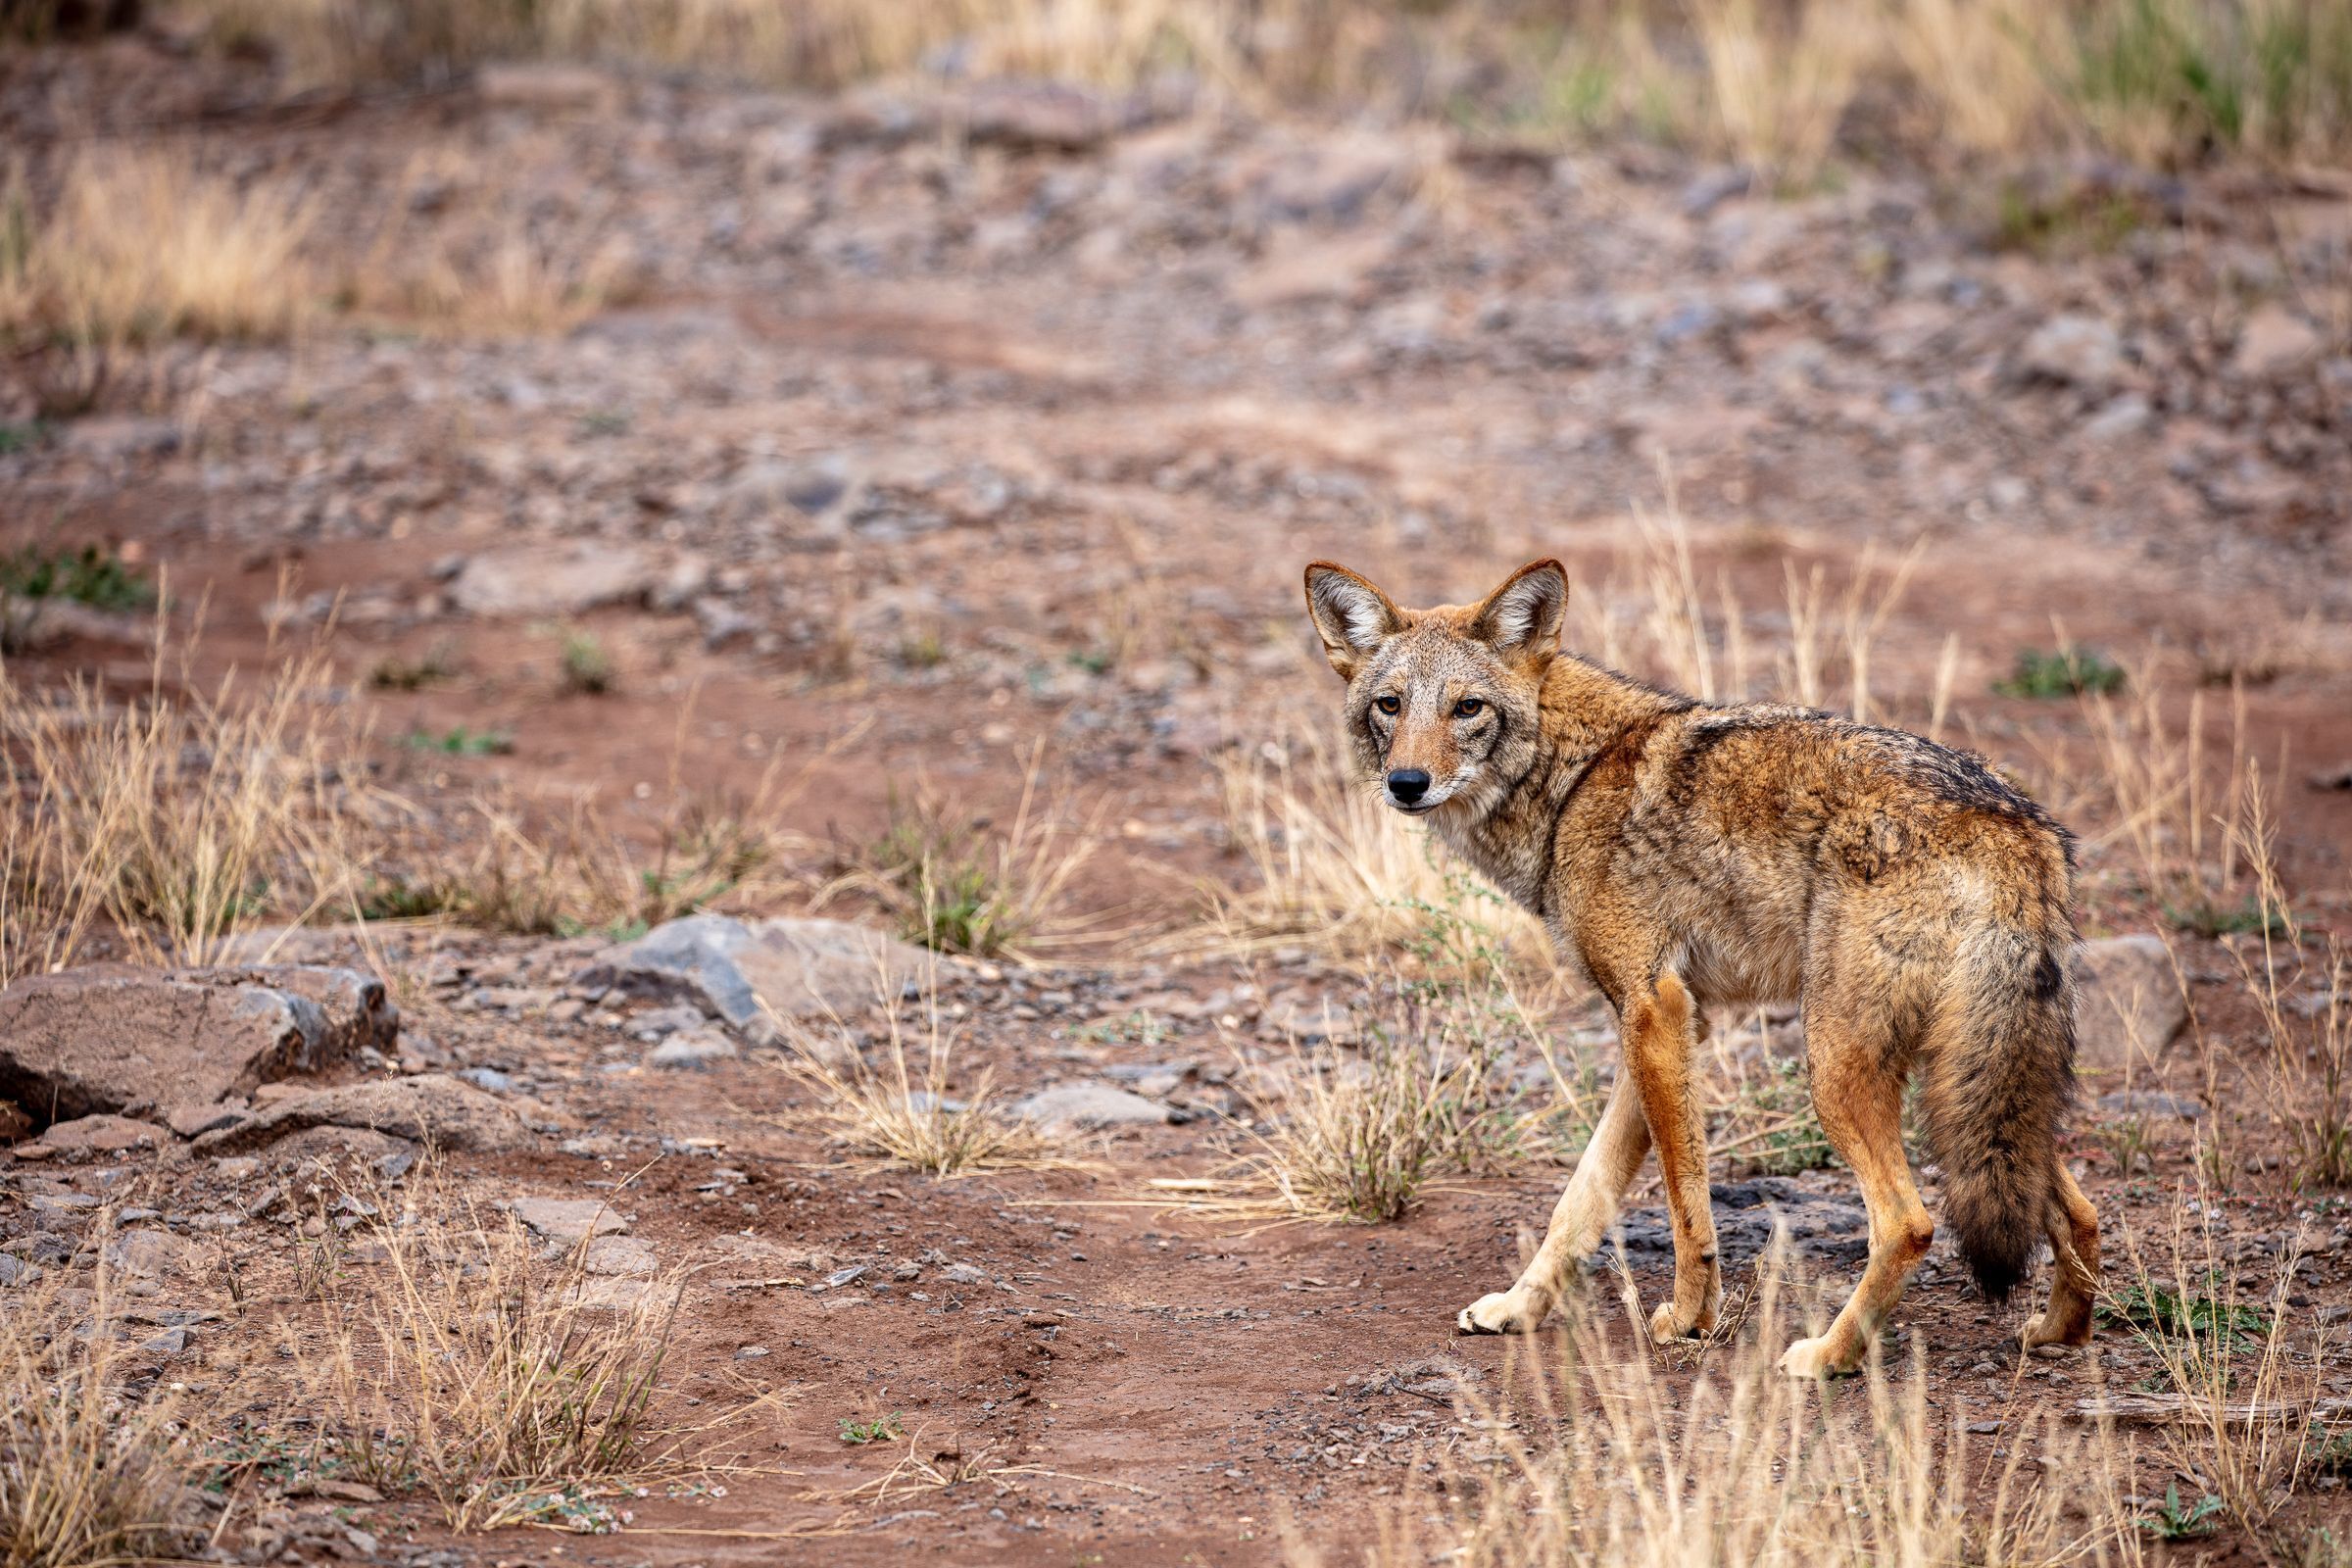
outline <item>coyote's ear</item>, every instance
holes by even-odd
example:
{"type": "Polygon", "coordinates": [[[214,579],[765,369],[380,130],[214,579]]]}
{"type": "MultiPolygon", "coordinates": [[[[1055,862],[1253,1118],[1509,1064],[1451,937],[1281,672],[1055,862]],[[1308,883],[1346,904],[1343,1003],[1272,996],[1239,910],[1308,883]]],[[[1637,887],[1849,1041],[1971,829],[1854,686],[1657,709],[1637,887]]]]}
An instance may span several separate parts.
{"type": "Polygon", "coordinates": [[[1305,567],[1304,584],[1310,613],[1333,668],[1344,678],[1351,678],[1362,658],[1403,627],[1403,615],[1377,586],[1352,571],[1328,562],[1316,562],[1305,567]]]}
{"type": "Polygon", "coordinates": [[[1568,599],[1568,585],[1563,565],[1556,560],[1545,558],[1523,566],[1483,602],[1472,621],[1472,632],[1508,660],[1533,659],[1547,661],[1556,652],[1568,599]]]}

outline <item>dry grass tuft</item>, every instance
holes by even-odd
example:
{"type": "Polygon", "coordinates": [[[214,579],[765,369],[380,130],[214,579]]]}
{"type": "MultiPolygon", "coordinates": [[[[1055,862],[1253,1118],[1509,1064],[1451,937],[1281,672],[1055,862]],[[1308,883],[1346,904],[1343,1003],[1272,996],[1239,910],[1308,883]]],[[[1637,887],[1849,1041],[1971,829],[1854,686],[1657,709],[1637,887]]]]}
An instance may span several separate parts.
{"type": "Polygon", "coordinates": [[[2310,1418],[2333,1360],[2327,1329],[2298,1332],[2312,1320],[2292,1306],[2303,1251],[2300,1237],[2284,1249],[2268,1290],[2247,1291],[2224,1259],[2226,1239],[2210,1221],[2199,1225],[2190,1215],[2216,1211],[2184,1191],[2160,1264],[2169,1274],[2152,1269],[2135,1234],[2124,1233],[2129,1271],[2101,1304],[2109,1321],[2133,1333],[2153,1352],[2169,1391],[2173,1418],[2163,1425],[2161,1442],[2180,1473],[2196,1478],[2212,1502],[2260,1546],[2273,1545],[2271,1525],[2310,1470],[2322,1436],[2310,1418]]]}
{"type": "Polygon", "coordinates": [[[838,1028],[821,1035],[790,1020],[774,1019],[784,1048],[780,1068],[816,1102],[815,1117],[838,1146],[859,1158],[947,1178],[1002,1168],[1032,1168],[1056,1163],[1051,1142],[1032,1124],[1009,1115],[996,1097],[990,1070],[960,1085],[954,1065],[956,1032],[943,1022],[932,987],[924,1014],[919,1065],[911,1058],[906,1024],[896,1007],[888,1008],[888,1038],[870,1063],[849,1031],[838,1028]]]}
{"type": "Polygon", "coordinates": [[[71,963],[102,923],[136,957],[184,963],[210,962],[240,920],[269,906],[313,912],[330,898],[355,862],[345,837],[342,774],[348,743],[325,724],[328,663],[317,654],[289,658],[258,684],[230,674],[210,693],[169,694],[159,657],[151,697],[118,704],[102,684],[77,680],[45,703],[0,672],[0,802],[11,823],[0,901],[0,980],[71,963]]]}
{"type": "Polygon", "coordinates": [[[1066,907],[1071,885],[1094,854],[1098,815],[1076,819],[1066,798],[1045,799],[1040,790],[1043,767],[1042,743],[1029,760],[1022,792],[1009,826],[997,833],[988,822],[926,793],[894,802],[889,824],[881,836],[844,858],[850,862],[817,894],[813,907],[845,893],[871,896],[890,912],[905,939],[947,953],[1028,961],[1045,953],[1102,939],[1101,920],[1071,914],[1066,907]]]}
{"type": "MultiPolygon", "coordinates": [[[[1773,1361],[1786,1338],[1778,1258],[1767,1258],[1733,1341],[1707,1352],[1694,1384],[1668,1378],[1647,1341],[1630,1280],[1622,1280],[1627,1318],[1611,1332],[1607,1307],[1571,1297],[1558,1363],[1503,1379],[1520,1402],[1488,1408],[1457,1393],[1460,1423],[1483,1435],[1483,1446],[1445,1462],[1442,1494],[1409,1495],[1387,1519],[1367,1561],[1385,1568],[1442,1560],[1468,1568],[1693,1568],[1730,1562],[1773,1568],[1922,1568],[1957,1562],[2046,1564],[2082,1559],[2128,1567],[2141,1561],[2139,1534],[2128,1511],[2129,1465],[2106,1431],[2029,1421],[2003,1436],[2006,1456],[1973,1452],[1959,1423],[1930,1409],[1924,1363],[1892,1374],[1874,1357],[1859,1383],[1832,1394],[1777,1373],[1773,1361]]],[[[1290,1559],[1310,1566],[1326,1559],[1294,1542],[1290,1559]]]]}
{"type": "Polygon", "coordinates": [[[175,1437],[172,1410],[163,1401],[139,1402],[125,1398],[117,1362],[118,1329],[102,1270],[93,1300],[79,1310],[68,1305],[57,1286],[44,1280],[19,1289],[0,1317],[0,1564],[7,1568],[77,1568],[173,1557],[197,1544],[178,1515],[189,1471],[175,1437]],[[84,1316],[96,1329],[85,1338],[74,1331],[84,1316]]]}
{"type": "Polygon", "coordinates": [[[451,1528],[467,1532],[533,1522],[609,1529],[614,1521],[608,1499],[648,1475],[679,1468],[674,1452],[657,1446],[653,1410],[683,1285],[680,1272],[642,1282],[598,1280],[586,1273],[583,1250],[550,1261],[515,1219],[478,1212],[468,1202],[427,1185],[385,1201],[386,1217],[353,1242],[373,1251],[363,1290],[331,1293],[319,1309],[322,1346],[296,1346],[311,1396],[324,1402],[349,1472],[389,1493],[429,1496],[451,1528]]]}
{"type": "Polygon", "coordinates": [[[1186,944],[1212,952],[1243,955],[1292,945],[1349,959],[1404,956],[1428,949],[1441,913],[1476,899],[1489,952],[1497,962],[1528,960],[1546,951],[1544,935],[1533,916],[1472,886],[1426,832],[1406,827],[1368,786],[1349,780],[1348,764],[1310,728],[1295,747],[1275,743],[1220,760],[1226,833],[1249,864],[1250,886],[1238,890],[1212,885],[1204,889],[1210,906],[1202,929],[1188,935],[1186,944]]]}
{"type": "Polygon", "coordinates": [[[1257,1072],[1245,1150],[1226,1172],[1212,1178],[1153,1182],[1155,1192],[1186,1211],[1222,1219],[1380,1223],[1402,1218],[1436,1179],[1491,1173],[1553,1154],[1597,1113],[1597,1098],[1588,1073],[1563,1074],[1537,1020],[1498,983],[1467,992],[1435,982],[1404,981],[1395,988],[1360,1051],[1300,1052],[1257,1072]],[[1558,1099],[1512,1084],[1508,1068],[1522,1043],[1531,1043],[1550,1067],[1558,1099]]]}
{"type": "Polygon", "coordinates": [[[301,257],[314,210],[287,190],[266,183],[239,184],[203,169],[185,153],[109,148],[81,154],[63,168],[54,196],[37,207],[21,172],[0,193],[0,334],[79,345],[115,345],[181,335],[202,338],[279,338],[293,334],[312,311],[313,279],[301,257]]]}
{"type": "Polygon", "coordinates": [[[1876,17],[1857,0],[1810,0],[1788,22],[1771,15],[1754,0],[1694,0],[1692,11],[1697,38],[1705,58],[1721,144],[1757,172],[1762,179],[1785,188],[1802,188],[1816,179],[1876,45],[1876,17]]]}

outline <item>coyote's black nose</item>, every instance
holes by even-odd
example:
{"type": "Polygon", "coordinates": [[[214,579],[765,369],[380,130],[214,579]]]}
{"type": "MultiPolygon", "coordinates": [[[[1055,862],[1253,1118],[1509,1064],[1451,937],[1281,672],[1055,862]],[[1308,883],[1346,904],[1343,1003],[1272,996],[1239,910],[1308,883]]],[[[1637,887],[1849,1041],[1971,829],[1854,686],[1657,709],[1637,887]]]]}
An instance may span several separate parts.
{"type": "Polygon", "coordinates": [[[1431,776],[1427,771],[1415,768],[1391,770],[1387,775],[1386,784],[1389,794],[1397,802],[1408,806],[1418,802],[1431,785],[1431,776]]]}

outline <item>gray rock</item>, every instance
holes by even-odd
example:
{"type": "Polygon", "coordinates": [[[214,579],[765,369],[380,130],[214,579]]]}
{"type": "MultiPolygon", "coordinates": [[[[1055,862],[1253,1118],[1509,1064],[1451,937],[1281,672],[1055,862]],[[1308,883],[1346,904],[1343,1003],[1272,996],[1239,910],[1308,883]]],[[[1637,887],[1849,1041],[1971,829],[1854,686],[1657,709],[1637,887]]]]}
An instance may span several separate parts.
{"type": "Polygon", "coordinates": [[[109,966],[28,976],[0,993],[0,1096],[67,1120],[105,1112],[139,1113],[170,1105],[208,1104],[321,1064],[330,1027],[319,1005],[307,998],[260,986],[217,984],[109,966]]]}
{"type": "MultiPolygon", "coordinates": [[[[1726,1272],[1742,1267],[1770,1247],[1775,1222],[1786,1225],[1792,1251],[1814,1260],[1849,1264],[1862,1262],[1868,1255],[1868,1215],[1857,1199],[1846,1200],[1812,1193],[1784,1177],[1760,1177],[1745,1182],[1714,1184],[1710,1190],[1720,1256],[1726,1272]]],[[[1617,1238],[1630,1261],[1639,1263],[1672,1258],[1674,1242],[1670,1218],[1661,1206],[1627,1211],[1618,1221],[1617,1238]]],[[[1603,1247],[1586,1265],[1588,1272],[1599,1273],[1614,1265],[1609,1248],[1603,1247]]]]}
{"type": "Polygon", "coordinates": [[[1167,1122],[1171,1118],[1165,1106],[1106,1083],[1087,1081],[1052,1087],[1027,1097],[1012,1107],[1014,1114],[1050,1130],[1078,1131],[1167,1122]]]}
{"type": "Polygon", "coordinates": [[[765,1039],[770,1031],[767,1008],[784,1017],[857,1014],[885,995],[896,996],[908,981],[926,977],[943,962],[931,954],[855,924],[824,919],[785,918],[748,922],[725,916],[699,914],[664,923],[637,941],[607,949],[576,979],[582,989],[616,988],[631,994],[692,1002],[753,1040],[765,1039]]]}
{"type": "Polygon", "coordinates": [[[589,1237],[614,1234],[626,1229],[626,1221],[606,1202],[595,1200],[573,1200],[543,1198],[526,1198],[514,1200],[509,1208],[517,1220],[538,1235],[556,1244],[576,1245],[589,1237]]]}
{"type": "Polygon", "coordinates": [[[2099,318],[2078,314],[2063,314],[2046,320],[2026,341],[2021,350],[2020,367],[2026,375],[2076,386],[2097,394],[2113,390],[2124,376],[2126,367],[2120,335],[2112,325],[2099,318]]]}
{"type": "Polygon", "coordinates": [[[52,1124],[41,1136],[39,1143],[58,1152],[119,1152],[138,1149],[163,1147],[175,1141],[170,1131],[153,1123],[108,1114],[99,1114],[52,1124]]]}
{"type": "Polygon", "coordinates": [[[610,1277],[643,1277],[659,1273],[661,1260],[650,1244],[638,1238],[609,1234],[596,1237],[588,1243],[582,1255],[582,1265],[588,1274],[610,1277]]]}
{"type": "Polygon", "coordinates": [[[2252,380],[2272,380],[2306,369],[2317,362],[2327,347],[2324,336],[2302,318],[2275,304],[2267,304],[2255,310],[2243,323],[2230,365],[2236,374],[2252,380]]]}
{"type": "Polygon", "coordinates": [[[564,547],[524,546],[470,557],[448,589],[457,610],[479,616],[539,616],[574,614],[610,604],[645,601],[659,584],[662,573],[649,555],[635,547],[582,541],[564,547]]]}
{"type": "Polygon", "coordinates": [[[698,1028],[673,1034],[647,1055],[646,1062],[649,1066],[665,1069],[694,1069],[706,1067],[714,1061],[737,1058],[739,1052],[733,1040],[715,1029],[698,1028]]]}
{"type": "Polygon", "coordinates": [[[279,963],[172,970],[170,977],[212,986],[259,987],[309,1000],[319,1008],[327,1028],[318,1045],[316,1065],[323,1066],[354,1057],[367,1047],[390,1054],[396,1052],[401,1023],[399,1012],[380,980],[371,974],[338,965],[279,963]]]}
{"type": "Polygon", "coordinates": [[[255,1116],[196,1139],[194,1149],[205,1154],[235,1153],[266,1146],[304,1129],[326,1126],[366,1129],[428,1145],[468,1152],[512,1152],[535,1148],[537,1140],[514,1107],[447,1074],[426,1075],[319,1090],[280,1100],[255,1116]]]}
{"type": "Polygon", "coordinates": [[[698,1006],[687,1004],[672,1004],[652,1010],[631,1020],[627,1032],[635,1039],[649,1043],[657,1042],[682,1030],[702,1027],[707,1022],[707,1014],[698,1006]]]}
{"type": "Polygon", "coordinates": [[[2083,943],[2076,967],[2078,1065],[2088,1072],[2113,1073],[2154,1066],[2187,1019],[2187,1004],[2169,951],[2159,937],[2136,934],[2083,943]]]}

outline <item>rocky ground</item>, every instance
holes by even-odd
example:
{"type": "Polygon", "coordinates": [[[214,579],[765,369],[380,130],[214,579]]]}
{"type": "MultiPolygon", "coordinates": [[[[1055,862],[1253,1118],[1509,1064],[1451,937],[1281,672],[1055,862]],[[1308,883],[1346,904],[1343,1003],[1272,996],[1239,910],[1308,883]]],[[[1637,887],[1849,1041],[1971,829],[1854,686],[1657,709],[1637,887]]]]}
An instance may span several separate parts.
{"type": "MultiPolygon", "coordinates": [[[[256,1480],[221,1540],[252,1558],[764,1560],[800,1532],[974,1561],[1261,1562],[1282,1529],[1345,1546],[1430,1478],[1475,1465],[1506,1348],[1450,1336],[1454,1310],[1506,1279],[1563,1174],[1549,1163],[1446,1184],[1396,1225],[1248,1227],[1144,1205],[1150,1178],[1217,1169],[1250,1070],[1379,1007],[1363,970],[1303,942],[1201,958],[1200,882],[1243,882],[1219,761],[1307,752],[1330,696],[1297,600],[1299,565],[1329,555],[1422,600],[1465,598],[1540,553],[1569,561],[1587,619],[1656,662],[1641,516],[1685,518],[1701,602],[1738,605],[1757,691],[1782,681],[1799,634],[1784,585],[1824,567],[1833,625],[1847,581],[1918,553],[1873,662],[1880,711],[1925,724],[1947,658],[1950,722],[2085,829],[2085,923],[2108,965],[2074,1154],[2112,1236],[2169,1237],[2217,1118],[2231,1124],[2230,1186],[2190,1204],[2254,1292],[2302,1249],[2286,1300],[2324,1329],[2352,1313],[2344,1195],[2294,1189],[2267,1107],[2267,1052],[2231,942],[2173,932],[2188,995],[2137,938],[2163,927],[2080,707],[1993,694],[2018,649],[2080,639],[2122,657],[2213,759],[2254,757],[2278,797],[2278,861],[2312,955],[2346,925],[2352,747],[2352,187],[2319,174],[2159,178],[2089,166],[1973,180],[1869,169],[1796,200],[1641,147],[1573,154],[1029,86],[808,99],[574,71],[503,72],[454,89],[287,110],[253,67],[181,61],[131,39],[20,57],[0,87],[0,123],[46,168],[80,143],[201,124],[207,156],[303,191],[361,267],[397,267],[386,214],[512,213],[556,270],[606,254],[628,282],[567,331],[487,336],[397,319],[332,322],[288,344],[164,345],[85,412],[0,447],[9,540],[99,541],[169,585],[197,684],[322,637],[378,787],[406,805],[418,842],[462,841],[488,793],[552,809],[580,798],[641,837],[687,798],[776,801],[797,860],[766,906],[633,932],[528,938],[405,921],[256,933],[200,972],[75,970],[0,996],[0,1084],[23,1114],[0,1185],[0,1273],[52,1287],[106,1252],[151,1337],[130,1351],[222,1432],[270,1428],[266,1320],[300,1246],[361,1217],[323,1195],[431,1181],[586,1254],[612,1301],[689,1269],[664,1387],[688,1409],[739,1408],[705,1457],[736,1468],[631,1500],[624,1535],[559,1545],[449,1535],[422,1506],[256,1480]],[[777,1059],[768,1014],[833,1012],[870,1045],[894,1010],[869,1000],[879,909],[835,876],[917,794],[1005,825],[1035,774],[1067,831],[1092,841],[1053,962],[928,960],[892,949],[910,1028],[943,1009],[961,1063],[1055,1128],[1061,1164],[943,1181],[845,1161],[777,1059]],[[895,1415],[921,1458],[985,1472],[961,1485],[850,1498],[907,1449],[841,1431],[895,1415]],[[586,632],[611,656],[609,691],[565,680],[564,641],[586,632]],[[731,926],[811,905],[863,925],[731,926]]],[[[1895,1341],[1926,1355],[1935,1404],[1985,1443],[2156,1377],[2150,1349],[2112,1325],[2091,1351],[2017,1360],[2018,1311],[1976,1300],[1940,1250],[1906,1298],[1895,1341]]],[[[1807,1273],[1842,1286],[1866,1232],[1842,1170],[1732,1181],[1716,1197],[1730,1275],[1749,1271],[1778,1213],[1807,1273]]],[[[60,608],[13,679],[148,681],[150,621],[60,608]]],[[[1670,1273],[1655,1191],[1637,1189],[1623,1256],[1651,1300],[1670,1273]]],[[[1570,995],[1554,1022],[1608,1071],[1606,1018],[1570,995]]],[[[2341,1482],[2324,1476],[2292,1506],[2342,1527],[2341,1482]]],[[[2325,1006],[2325,964],[2296,969],[2298,1017],[2325,1006]]],[[[2172,1472],[2147,1442],[2133,1483],[2154,1498],[2172,1472]]],[[[1711,663],[1722,696],[1740,658],[1718,624],[1711,663]]],[[[30,414],[39,364],[5,390],[30,414]]]]}

